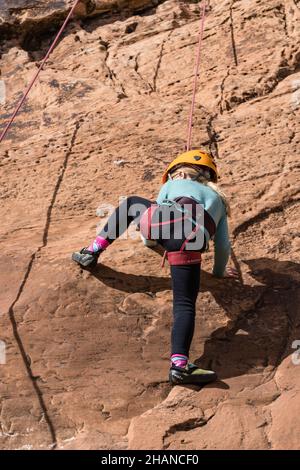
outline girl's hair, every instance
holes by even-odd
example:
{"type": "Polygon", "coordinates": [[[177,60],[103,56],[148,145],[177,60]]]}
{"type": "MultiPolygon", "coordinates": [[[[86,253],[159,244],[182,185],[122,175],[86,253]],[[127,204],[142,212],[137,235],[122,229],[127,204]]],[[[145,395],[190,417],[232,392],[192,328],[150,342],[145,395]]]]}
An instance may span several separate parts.
{"type": "Polygon", "coordinates": [[[211,174],[208,168],[197,165],[180,164],[175,166],[169,174],[170,179],[174,180],[175,179],[179,179],[183,173],[189,176],[191,179],[207,186],[214,190],[221,198],[225,206],[226,212],[230,218],[231,212],[230,205],[226,196],[224,192],[220,189],[218,185],[211,180],[211,174]]]}

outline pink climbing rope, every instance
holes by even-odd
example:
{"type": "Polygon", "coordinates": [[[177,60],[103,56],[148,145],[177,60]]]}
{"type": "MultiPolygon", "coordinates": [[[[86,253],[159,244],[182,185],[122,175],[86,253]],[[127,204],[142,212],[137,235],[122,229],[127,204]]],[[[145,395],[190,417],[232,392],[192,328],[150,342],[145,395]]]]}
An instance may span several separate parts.
{"type": "Polygon", "coordinates": [[[77,5],[81,0],[76,0],[74,4],[66,18],[62,26],[56,36],[46,55],[43,60],[38,69],[36,73],[30,82],[18,104],[14,112],[6,126],[1,134],[0,139],[0,144],[10,128],[16,117],[27,97],[30,91],[38,77],[49,57],[56,45],[68,22],[72,15],[77,5]]]}
{"type": "Polygon", "coordinates": [[[191,146],[192,133],[193,119],[194,110],[195,106],[195,102],[197,87],[198,74],[200,65],[202,48],[202,44],[204,31],[205,18],[206,8],[206,0],[204,0],[202,7],[202,14],[200,18],[199,29],[199,38],[195,62],[195,72],[193,88],[193,92],[191,105],[188,123],[188,130],[186,150],[189,151],[191,146]]]}

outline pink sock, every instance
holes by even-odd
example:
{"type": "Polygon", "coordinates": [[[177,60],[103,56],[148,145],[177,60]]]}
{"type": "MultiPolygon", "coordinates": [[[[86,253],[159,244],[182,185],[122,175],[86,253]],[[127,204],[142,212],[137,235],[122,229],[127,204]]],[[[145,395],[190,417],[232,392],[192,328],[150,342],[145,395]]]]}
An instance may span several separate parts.
{"type": "Polygon", "coordinates": [[[188,362],[188,357],[182,354],[175,354],[171,355],[171,365],[173,365],[177,367],[184,368],[185,368],[188,362]]]}
{"type": "Polygon", "coordinates": [[[103,250],[104,250],[109,246],[109,242],[107,240],[100,236],[97,236],[96,238],[87,249],[92,252],[97,252],[103,250]]]}

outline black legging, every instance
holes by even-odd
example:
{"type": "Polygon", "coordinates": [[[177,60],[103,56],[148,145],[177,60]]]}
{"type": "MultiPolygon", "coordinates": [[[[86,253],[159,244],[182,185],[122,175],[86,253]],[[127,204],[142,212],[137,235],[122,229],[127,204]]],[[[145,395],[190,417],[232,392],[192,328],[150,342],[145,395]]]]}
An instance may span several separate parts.
{"type": "Polygon", "coordinates": [[[130,196],[125,199],[115,210],[111,215],[99,235],[107,240],[111,244],[114,240],[118,238],[126,231],[129,226],[133,221],[137,224],[139,224],[140,219],[144,212],[151,206],[152,202],[144,198],[137,196],[130,196]]]}
{"type": "MultiPolygon", "coordinates": [[[[200,264],[193,265],[171,266],[171,271],[173,295],[173,313],[174,319],[171,336],[171,354],[183,354],[189,357],[189,351],[194,332],[195,320],[195,305],[200,285],[200,264]]],[[[111,216],[99,235],[108,240],[110,244],[124,232],[133,221],[138,224],[145,210],[151,206],[152,202],[146,199],[136,196],[131,196],[124,200],[111,216]]],[[[177,240],[156,240],[168,251],[175,251],[180,249],[181,242],[177,240]]]]}
{"type": "Polygon", "coordinates": [[[171,337],[171,354],[183,354],[189,357],[189,351],[194,332],[195,320],[195,305],[200,285],[200,264],[196,264],[192,265],[171,266],[171,271],[173,295],[173,313],[174,319],[171,337]]]}

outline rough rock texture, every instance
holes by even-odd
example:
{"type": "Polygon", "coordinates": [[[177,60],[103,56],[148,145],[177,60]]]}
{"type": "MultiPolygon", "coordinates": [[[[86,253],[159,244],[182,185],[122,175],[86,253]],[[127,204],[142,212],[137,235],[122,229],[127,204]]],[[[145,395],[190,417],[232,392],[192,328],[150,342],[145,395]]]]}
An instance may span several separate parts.
{"type": "MultiPolygon", "coordinates": [[[[299,0],[210,0],[207,11],[202,70],[197,97],[193,144],[209,146],[216,156],[222,177],[220,182],[232,202],[232,262],[240,271],[240,281],[218,280],[211,277],[212,251],[205,256],[192,355],[201,365],[216,368],[221,380],[203,389],[170,387],[167,382],[172,300],[168,268],[160,269],[160,255],[143,247],[132,228],[131,238],[120,240],[104,254],[100,267],[93,273],[83,272],[70,261],[70,253],[93,238],[98,220],[96,209],[117,204],[119,196],[134,194],[154,198],[159,189],[161,173],[170,159],[184,149],[200,9],[197,2],[125,0],[86,3],[78,8],[76,17],[69,25],[0,150],[1,244],[0,271],[0,340],[6,344],[6,364],[0,365],[0,447],[7,449],[142,448],[173,449],[298,449],[300,432],[299,405],[300,369],[292,342],[300,338],[299,201],[299,115],[300,103],[299,0]]],[[[6,104],[2,95],[1,124],[2,128],[70,7],[71,1],[13,1],[0,1],[1,90],[6,89],[6,104]]]]}

